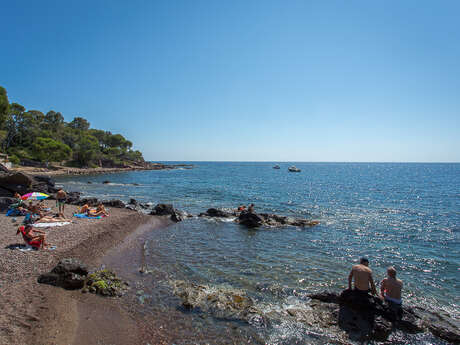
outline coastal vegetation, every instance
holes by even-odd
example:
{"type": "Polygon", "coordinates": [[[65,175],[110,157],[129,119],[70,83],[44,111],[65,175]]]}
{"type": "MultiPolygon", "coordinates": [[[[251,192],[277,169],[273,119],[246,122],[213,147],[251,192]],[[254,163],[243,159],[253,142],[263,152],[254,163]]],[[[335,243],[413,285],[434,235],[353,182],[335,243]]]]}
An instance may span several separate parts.
{"type": "Polygon", "coordinates": [[[16,164],[28,164],[41,163],[48,166],[50,162],[55,162],[65,166],[80,167],[121,167],[145,163],[141,151],[131,149],[134,144],[120,134],[114,134],[109,131],[91,128],[89,123],[85,118],[78,116],[69,122],[65,121],[62,113],[51,110],[45,114],[37,110],[27,110],[23,105],[9,101],[6,89],[0,86],[0,151],[9,155],[9,160],[16,164]]]}

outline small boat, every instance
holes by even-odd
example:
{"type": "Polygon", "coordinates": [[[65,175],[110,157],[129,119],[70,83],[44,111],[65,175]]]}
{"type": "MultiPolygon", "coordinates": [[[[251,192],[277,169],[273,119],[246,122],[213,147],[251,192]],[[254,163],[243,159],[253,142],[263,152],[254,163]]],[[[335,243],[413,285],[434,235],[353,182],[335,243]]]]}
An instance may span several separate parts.
{"type": "Polygon", "coordinates": [[[291,172],[301,172],[301,170],[294,166],[292,166],[288,168],[288,171],[291,172]]]}
{"type": "Polygon", "coordinates": [[[280,169],[280,166],[278,165],[276,165],[272,168],[275,169],[280,169]]]}

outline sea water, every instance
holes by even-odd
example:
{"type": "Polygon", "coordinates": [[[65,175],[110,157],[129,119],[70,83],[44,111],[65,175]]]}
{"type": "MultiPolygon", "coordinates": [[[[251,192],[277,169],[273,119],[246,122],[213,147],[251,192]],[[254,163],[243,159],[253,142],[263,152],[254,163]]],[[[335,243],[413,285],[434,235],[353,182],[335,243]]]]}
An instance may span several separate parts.
{"type": "MultiPolygon", "coordinates": [[[[372,163],[279,163],[281,170],[271,168],[277,163],[194,162],[194,169],[128,172],[104,175],[61,177],[56,180],[68,189],[81,191],[85,195],[108,199],[117,198],[127,201],[131,198],[144,202],[171,203],[177,208],[196,215],[211,207],[235,208],[242,204],[255,203],[255,211],[319,220],[320,225],[310,228],[285,227],[250,230],[233,222],[195,217],[152,233],[147,245],[149,254],[147,260],[153,272],[144,308],[154,311],[180,308],[180,301],[173,293],[174,282],[184,281],[202,284],[210,289],[243,290],[256,301],[258,308],[270,315],[292,307],[305,305],[306,294],[328,289],[338,291],[347,287],[347,277],[351,267],[362,256],[368,257],[377,283],[385,277],[387,266],[394,265],[404,283],[403,302],[445,312],[458,319],[460,288],[460,164],[372,163]],[[287,168],[294,164],[303,171],[299,173],[288,172],[287,168]],[[107,179],[111,184],[102,184],[107,179]]],[[[328,343],[333,339],[278,317],[268,326],[244,325],[237,320],[225,321],[238,323],[235,339],[258,339],[262,342],[283,344],[298,343],[328,343]]],[[[214,314],[198,317],[183,312],[185,319],[190,318],[196,333],[196,322],[202,322],[203,329],[232,327],[214,314]]],[[[204,330],[200,336],[188,334],[185,326],[177,343],[214,341],[204,330]]],[[[426,344],[434,341],[428,336],[411,338],[410,343],[426,344]]]]}

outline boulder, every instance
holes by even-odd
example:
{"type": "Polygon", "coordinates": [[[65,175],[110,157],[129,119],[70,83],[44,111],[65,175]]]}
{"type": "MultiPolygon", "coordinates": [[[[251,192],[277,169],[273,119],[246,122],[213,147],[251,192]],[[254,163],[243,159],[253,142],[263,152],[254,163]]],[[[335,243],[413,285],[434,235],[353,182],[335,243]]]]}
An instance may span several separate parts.
{"type": "Polygon", "coordinates": [[[80,205],[80,206],[83,205],[87,204],[90,206],[96,206],[98,203],[99,202],[97,198],[83,198],[81,199],[79,198],[74,202],[71,204],[80,205]]]}
{"type": "Polygon", "coordinates": [[[76,204],[80,201],[80,197],[81,193],[79,192],[67,192],[67,195],[66,202],[70,204],[76,204]]]}
{"type": "Polygon", "coordinates": [[[214,208],[210,208],[204,213],[202,213],[198,216],[216,217],[220,217],[225,218],[234,217],[235,215],[236,214],[232,213],[222,210],[214,208]]]}
{"type": "Polygon", "coordinates": [[[133,198],[130,198],[129,202],[127,203],[130,205],[132,205],[137,206],[138,204],[137,200],[133,198]]]}
{"type": "Polygon", "coordinates": [[[171,220],[175,222],[178,222],[183,221],[183,218],[181,214],[177,212],[174,212],[170,217],[171,220]]]}
{"type": "Polygon", "coordinates": [[[165,215],[172,215],[176,212],[172,204],[157,204],[151,212],[150,215],[164,216],[165,215]]]}
{"type": "Polygon", "coordinates": [[[17,202],[18,201],[14,198],[8,197],[0,197],[0,211],[2,212],[7,210],[11,204],[13,204],[17,202]]]}
{"type": "Polygon", "coordinates": [[[110,181],[106,180],[101,183],[106,184],[112,183],[110,181]]]}
{"type": "Polygon", "coordinates": [[[43,274],[38,277],[38,282],[40,283],[47,284],[64,288],[70,290],[79,289],[83,288],[88,271],[87,267],[75,259],[70,258],[66,259],[59,261],[58,265],[54,267],[50,273],[43,274]]]}
{"type": "Polygon", "coordinates": [[[109,270],[105,269],[90,274],[86,282],[86,286],[82,292],[90,292],[104,296],[121,296],[125,293],[128,288],[128,284],[117,277],[115,273],[109,270]]]}
{"type": "Polygon", "coordinates": [[[36,181],[30,176],[23,173],[19,172],[10,173],[0,172],[0,188],[4,189],[11,192],[12,194],[16,192],[21,193],[19,194],[24,194],[31,191],[32,184],[36,181]]]}
{"type": "Polygon", "coordinates": [[[51,177],[42,175],[34,175],[33,177],[36,181],[41,182],[47,183],[45,184],[52,187],[56,186],[54,181],[51,177]]]}
{"type": "Polygon", "coordinates": [[[247,212],[241,212],[241,213],[238,218],[239,223],[246,226],[250,228],[260,227],[264,224],[264,220],[262,217],[255,213],[247,212]]]}
{"type": "Polygon", "coordinates": [[[116,199],[112,199],[114,200],[105,200],[101,202],[104,204],[104,205],[116,208],[125,208],[126,205],[125,204],[123,201],[116,199]]]}

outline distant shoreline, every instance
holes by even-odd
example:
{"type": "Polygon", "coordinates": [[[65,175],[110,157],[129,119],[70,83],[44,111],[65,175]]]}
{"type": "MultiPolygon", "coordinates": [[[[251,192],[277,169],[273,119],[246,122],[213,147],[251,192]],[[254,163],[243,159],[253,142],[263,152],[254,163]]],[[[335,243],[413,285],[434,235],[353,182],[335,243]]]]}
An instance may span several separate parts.
{"type": "Polygon", "coordinates": [[[59,166],[50,168],[20,166],[10,169],[12,171],[25,173],[31,175],[61,176],[74,175],[82,175],[105,174],[121,172],[153,170],[170,170],[182,168],[189,169],[193,168],[193,164],[171,164],[151,163],[147,166],[141,166],[118,168],[80,168],[59,166]]]}

